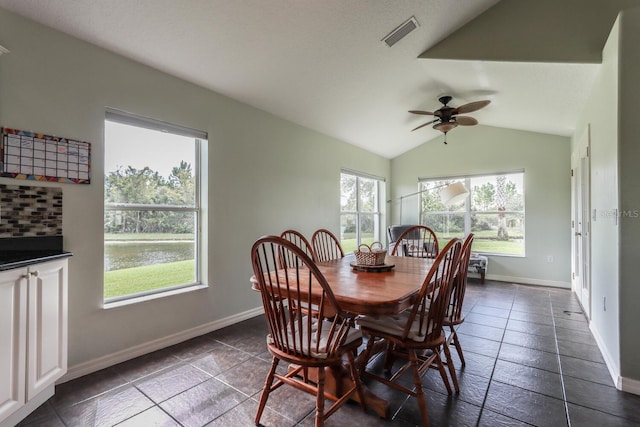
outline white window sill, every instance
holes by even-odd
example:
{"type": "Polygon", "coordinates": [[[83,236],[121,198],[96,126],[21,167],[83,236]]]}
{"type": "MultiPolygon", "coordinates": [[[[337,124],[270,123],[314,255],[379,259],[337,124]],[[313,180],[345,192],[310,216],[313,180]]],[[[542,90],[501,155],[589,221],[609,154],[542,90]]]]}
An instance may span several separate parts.
{"type": "Polygon", "coordinates": [[[157,299],[200,290],[208,288],[208,285],[199,283],[174,289],[169,289],[165,291],[160,291],[155,293],[142,295],[120,300],[103,303],[103,309],[107,310],[133,304],[145,302],[157,299]]]}

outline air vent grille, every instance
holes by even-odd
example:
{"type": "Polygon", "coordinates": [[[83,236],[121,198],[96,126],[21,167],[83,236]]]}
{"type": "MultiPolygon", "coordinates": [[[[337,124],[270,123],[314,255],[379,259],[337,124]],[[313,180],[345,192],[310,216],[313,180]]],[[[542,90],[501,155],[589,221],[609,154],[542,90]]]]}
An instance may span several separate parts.
{"type": "Polygon", "coordinates": [[[415,17],[411,16],[413,17],[410,18],[395,29],[382,40],[388,47],[392,47],[394,45],[414,30],[419,27],[419,24],[415,17]]]}

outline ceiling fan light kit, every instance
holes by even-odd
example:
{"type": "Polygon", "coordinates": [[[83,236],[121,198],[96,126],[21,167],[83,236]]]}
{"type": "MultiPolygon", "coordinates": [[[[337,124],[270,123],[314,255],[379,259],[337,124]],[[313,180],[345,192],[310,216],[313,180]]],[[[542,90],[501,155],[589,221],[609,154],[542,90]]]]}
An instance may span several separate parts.
{"type": "Polygon", "coordinates": [[[459,116],[459,114],[464,114],[476,111],[486,106],[491,102],[487,100],[471,102],[460,106],[456,108],[447,105],[452,100],[451,96],[445,95],[437,99],[444,105],[434,112],[417,110],[408,111],[413,114],[424,115],[431,115],[436,116],[434,120],[425,123],[413,129],[414,131],[430,124],[435,123],[432,127],[437,130],[442,131],[445,135],[444,144],[447,144],[445,134],[459,125],[464,126],[472,126],[479,123],[475,118],[468,116],[459,116]]]}

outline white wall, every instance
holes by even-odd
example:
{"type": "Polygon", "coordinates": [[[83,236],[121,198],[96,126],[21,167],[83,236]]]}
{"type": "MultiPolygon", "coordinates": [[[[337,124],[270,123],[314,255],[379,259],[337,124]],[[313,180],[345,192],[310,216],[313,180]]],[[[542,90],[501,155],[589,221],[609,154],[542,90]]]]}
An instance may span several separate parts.
{"type": "Polygon", "coordinates": [[[577,125],[575,134],[572,140],[572,146],[576,147],[580,140],[582,133],[590,129],[591,209],[597,213],[591,224],[591,327],[615,379],[620,375],[619,320],[619,228],[614,214],[619,206],[618,188],[619,184],[618,167],[618,104],[619,38],[620,22],[617,21],[608,39],[603,51],[603,62],[584,110],[577,125]],[[605,312],[603,303],[604,297],[608,303],[605,312]]]}
{"type": "Polygon", "coordinates": [[[490,256],[488,278],[525,283],[565,287],[570,287],[570,142],[568,138],[537,133],[505,129],[479,125],[471,127],[458,127],[447,135],[448,145],[443,145],[441,136],[393,159],[391,163],[392,173],[392,223],[399,223],[397,199],[418,190],[417,177],[423,178],[525,170],[525,218],[526,224],[525,257],[490,256]],[[546,258],[553,255],[554,263],[548,263],[546,258]]]}
{"type": "Polygon", "coordinates": [[[640,179],[640,145],[638,141],[640,133],[640,121],[637,113],[640,109],[640,52],[638,48],[640,37],[640,7],[623,11],[620,16],[619,51],[619,129],[618,149],[619,153],[619,186],[620,210],[623,214],[620,218],[620,288],[619,292],[620,310],[620,340],[621,370],[623,389],[626,389],[624,382],[628,380],[629,388],[640,395],[640,333],[638,327],[640,323],[640,311],[638,307],[640,300],[640,287],[638,279],[638,267],[640,263],[640,252],[637,245],[640,240],[640,179]]]}
{"type": "MultiPolygon", "coordinates": [[[[319,226],[339,232],[339,176],[341,167],[389,178],[389,160],[283,120],[266,113],[77,40],[0,9],[0,43],[12,52],[0,57],[0,125],[92,142],[92,180],[90,185],[62,185],[64,214],[63,227],[65,249],[74,253],[70,261],[69,282],[69,362],[71,367],[84,366],[87,370],[134,355],[129,351],[147,343],[158,346],[185,333],[198,333],[250,314],[261,305],[258,295],[251,290],[248,282],[251,272],[249,253],[252,242],[263,234],[280,232],[286,228],[295,228],[308,235],[319,226]],[[205,158],[208,164],[207,195],[207,289],[107,310],[102,309],[103,245],[103,126],[105,105],[207,132],[210,136],[205,158]]],[[[4,178],[1,183],[26,185],[30,183],[4,178]]]]}
{"type": "MultiPolygon", "coordinates": [[[[638,244],[640,237],[640,147],[638,143],[640,124],[636,113],[640,108],[640,56],[637,46],[640,35],[640,7],[621,12],[612,30],[603,52],[603,65],[576,132],[590,124],[592,152],[591,161],[591,207],[596,213],[596,220],[592,222],[592,317],[591,326],[618,388],[640,395],[640,337],[638,326],[640,322],[638,274],[640,259],[638,244]],[[607,300],[606,311],[603,302],[603,297],[607,300]]],[[[572,143],[577,143],[577,132],[572,143]]]]}

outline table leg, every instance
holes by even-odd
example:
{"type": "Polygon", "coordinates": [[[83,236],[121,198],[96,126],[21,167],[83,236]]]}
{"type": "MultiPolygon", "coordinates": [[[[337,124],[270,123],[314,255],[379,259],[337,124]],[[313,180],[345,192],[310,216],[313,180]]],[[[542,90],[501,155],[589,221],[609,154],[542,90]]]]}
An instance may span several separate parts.
{"type": "MultiPolygon", "coordinates": [[[[350,377],[348,369],[344,367],[327,367],[325,370],[325,382],[324,387],[326,393],[336,396],[341,396],[344,390],[347,390],[353,387],[353,381],[350,377]]],[[[365,384],[361,383],[365,406],[377,414],[384,419],[388,419],[390,416],[389,402],[379,397],[369,390],[365,384]]],[[[308,371],[309,381],[317,382],[317,370],[311,367],[308,371]]],[[[352,395],[351,399],[360,403],[359,396],[357,394],[352,395]]],[[[295,369],[295,366],[290,366],[289,369],[295,369]]]]}

